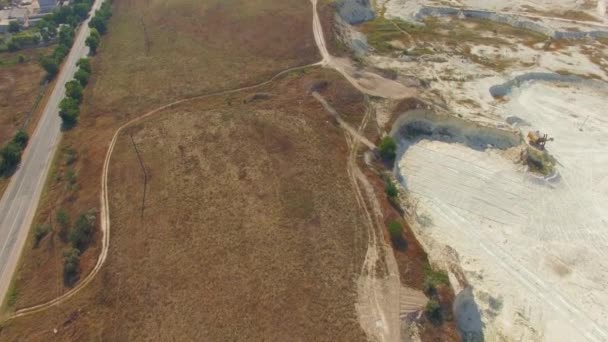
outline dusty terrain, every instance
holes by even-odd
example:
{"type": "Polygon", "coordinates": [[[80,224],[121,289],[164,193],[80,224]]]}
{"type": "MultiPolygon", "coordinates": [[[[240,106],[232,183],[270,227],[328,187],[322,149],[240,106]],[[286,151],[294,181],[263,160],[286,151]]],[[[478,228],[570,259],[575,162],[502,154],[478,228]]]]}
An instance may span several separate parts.
{"type": "MultiPolygon", "coordinates": [[[[507,23],[460,17],[415,18],[418,9],[408,7],[412,2],[391,0],[378,2],[377,12],[385,15],[356,27],[346,25],[341,29],[360,32],[343,35],[347,45],[360,47],[363,40],[367,46],[360,63],[391,73],[396,80],[418,82],[421,88],[418,105],[396,107],[394,114],[418,122],[408,128],[398,119],[393,132],[400,141],[400,152],[395,174],[408,194],[405,201],[411,214],[409,222],[430,255],[432,263],[450,269],[452,286],[457,290],[455,317],[465,338],[495,340],[567,341],[576,340],[603,341],[608,339],[605,319],[608,300],[602,288],[607,272],[602,257],[608,249],[603,232],[607,227],[604,213],[608,207],[604,173],[606,118],[602,110],[607,104],[608,57],[605,39],[560,40],[507,23]],[[548,151],[557,161],[554,173],[544,176],[533,172],[519,160],[529,130],[539,130],[556,139],[548,144],[548,151]],[[437,114],[418,117],[423,109],[437,114]]],[[[593,16],[594,7],[586,3],[561,1],[543,9],[545,15],[558,17],[549,24],[555,29],[577,31],[569,20],[580,20],[578,10],[593,16]]],[[[443,1],[433,5],[490,8],[484,3],[443,1]]],[[[521,11],[540,14],[517,1],[512,8],[494,8],[500,11],[521,11]]],[[[599,23],[593,27],[598,30],[607,30],[599,23]]]]}
{"type": "MultiPolygon", "coordinates": [[[[319,57],[310,26],[311,8],[309,4],[295,1],[289,7],[284,1],[276,7],[266,0],[246,5],[248,15],[243,18],[242,1],[228,4],[221,2],[207,3],[198,10],[199,16],[190,16],[194,2],[172,2],[168,9],[160,3],[114,1],[115,13],[109,22],[110,30],[103,42],[103,47],[93,61],[93,76],[86,89],[78,127],[65,134],[47,183],[47,191],[43,195],[34,226],[46,223],[53,225],[53,231],[35,248],[33,239],[26,245],[15,283],[16,298],[13,307],[17,309],[47,301],[67,291],[62,279],[63,255],[67,242],[59,237],[55,218],[59,209],[66,209],[72,224],[81,213],[91,210],[99,210],[100,174],[107,147],[115,130],[129,119],[163,104],[191,96],[250,85],[265,81],[283,69],[317,62],[319,57]],[[150,23],[143,31],[142,20],[152,22],[163,21],[162,31],[150,23]],[[230,43],[219,43],[233,33],[240,41],[226,40],[230,43]],[[232,25],[209,25],[215,19],[232,25]],[[149,6],[162,6],[152,11],[146,12],[149,6]],[[215,53],[220,49],[224,57],[220,59],[215,53]],[[270,54],[278,57],[269,59],[270,54]]],[[[93,243],[81,256],[81,274],[87,274],[95,264],[99,250],[99,234],[95,234],[93,243]]]]}
{"type": "MultiPolygon", "coordinates": [[[[346,173],[347,146],[341,129],[331,122],[323,108],[307,91],[314,79],[330,79],[330,87],[349,87],[337,74],[314,73],[303,77],[289,77],[263,91],[272,94],[269,99],[247,102],[255,93],[246,93],[191,103],[160,113],[129,129],[119,138],[110,170],[111,208],[113,224],[112,241],[107,263],[99,276],[70,302],[37,316],[10,322],[1,332],[4,341],[26,333],[34,339],[47,340],[57,327],[59,339],[90,339],[95,336],[114,340],[135,339],[253,339],[356,340],[365,338],[354,311],[356,296],[355,278],[366,251],[366,228],[346,173]],[[142,171],[133,144],[137,147],[149,175],[143,217],[140,216],[143,192],[142,171]],[[133,240],[139,233],[145,238],[133,240]]],[[[363,107],[333,96],[332,103],[342,111],[356,116],[363,107]]]]}

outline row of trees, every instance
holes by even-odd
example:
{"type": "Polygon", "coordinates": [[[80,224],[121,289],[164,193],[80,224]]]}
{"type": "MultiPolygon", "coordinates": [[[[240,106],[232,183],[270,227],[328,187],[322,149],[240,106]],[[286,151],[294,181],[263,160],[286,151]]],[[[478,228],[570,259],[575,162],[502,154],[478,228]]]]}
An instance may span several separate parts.
{"type": "Polygon", "coordinates": [[[92,55],[96,54],[98,48],[101,41],[101,36],[107,32],[107,25],[108,21],[111,16],[111,11],[110,2],[104,2],[100,8],[100,9],[95,12],[95,14],[88,24],[91,29],[90,35],[87,38],[85,43],[89,48],[92,55]]]}
{"type": "Polygon", "coordinates": [[[77,123],[80,112],[79,106],[82,101],[84,88],[88,83],[91,72],[91,66],[89,58],[82,58],[77,63],[78,69],[74,76],[74,80],[67,82],[65,86],[66,90],[64,99],[59,103],[59,114],[65,128],[71,128],[77,123]]]}
{"type": "Polygon", "coordinates": [[[75,29],[82,21],[86,19],[92,5],[92,0],[75,0],[72,5],[60,7],[45,17],[37,23],[37,27],[44,42],[57,38],[58,44],[51,56],[45,56],[41,58],[40,63],[43,68],[47,73],[47,79],[53,79],[59,71],[59,66],[68,54],[73,43],[75,29]]]}
{"type": "MultiPolygon", "coordinates": [[[[74,74],[74,79],[66,84],[66,96],[60,104],[60,114],[64,127],[71,128],[77,123],[80,111],[79,106],[82,101],[83,91],[87,84],[91,73],[90,59],[86,58],[78,61],[79,70],[74,74]]],[[[95,13],[89,24],[91,31],[89,36],[85,42],[89,48],[92,55],[96,54],[98,48],[101,41],[101,35],[107,32],[107,23],[111,15],[111,10],[110,3],[106,1],[102,5],[95,13]]]]}
{"type": "Polygon", "coordinates": [[[26,146],[29,138],[26,132],[19,130],[10,142],[0,149],[0,176],[6,176],[11,174],[15,169],[20,162],[22,153],[26,146]]]}
{"type": "MultiPolygon", "coordinates": [[[[79,278],[80,268],[79,266],[81,253],[86,249],[91,241],[94,230],[96,219],[95,215],[91,213],[87,213],[79,216],[70,232],[68,237],[71,245],[70,249],[64,251],[64,282],[69,285],[73,285],[79,278]]],[[[66,83],[66,96],[60,104],[60,114],[64,127],[72,127],[77,123],[79,115],[79,106],[82,101],[84,87],[87,85],[92,71],[90,61],[87,57],[79,60],[77,64],[78,69],[74,76],[74,80],[66,83]]],[[[106,0],[95,14],[88,24],[91,29],[90,36],[86,39],[85,44],[89,47],[91,56],[96,53],[101,41],[101,35],[107,33],[107,23],[111,15],[110,2],[106,0]]],[[[67,214],[64,210],[62,215],[58,217],[58,222],[63,223],[63,232],[67,231],[68,224],[67,214]]]]}

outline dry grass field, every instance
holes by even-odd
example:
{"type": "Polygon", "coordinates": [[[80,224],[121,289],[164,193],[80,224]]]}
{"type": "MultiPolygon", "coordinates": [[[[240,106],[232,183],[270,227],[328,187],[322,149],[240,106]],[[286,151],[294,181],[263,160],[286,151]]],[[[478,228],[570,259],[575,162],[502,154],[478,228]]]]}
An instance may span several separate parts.
{"type": "Polygon", "coordinates": [[[32,110],[41,88],[41,83],[45,74],[44,70],[39,66],[38,61],[39,57],[48,53],[49,48],[37,48],[11,53],[0,53],[0,147],[10,140],[19,128],[23,125],[28,113],[32,110]]]}
{"type": "MultiPolygon", "coordinates": [[[[65,209],[73,224],[79,214],[99,208],[100,176],[104,157],[113,133],[123,123],[161,105],[192,96],[250,85],[265,81],[284,69],[313,63],[320,59],[312,34],[311,23],[311,7],[309,2],[296,0],[278,1],[267,0],[205,1],[137,1],[115,0],[108,34],[104,38],[98,54],[93,60],[93,76],[86,90],[78,126],[64,135],[36,217],[34,226],[46,223],[53,225],[53,230],[35,247],[32,237],[26,246],[14,283],[12,308],[20,308],[47,301],[68,290],[62,281],[63,253],[69,245],[57,235],[58,229],[55,218],[58,210],[65,209]]],[[[87,274],[95,263],[98,254],[99,236],[94,236],[92,244],[81,256],[81,274],[87,274]]]]}
{"type": "Polygon", "coordinates": [[[323,70],[312,70],[307,73],[294,73],[258,91],[271,95],[268,99],[253,100],[253,92],[190,102],[157,114],[125,130],[120,136],[112,159],[109,180],[112,233],[108,261],[96,279],[72,300],[55,309],[6,324],[0,332],[0,339],[10,341],[26,336],[33,340],[277,340],[353,341],[366,339],[355,316],[356,280],[366,251],[366,228],[346,171],[348,150],[342,130],[331,121],[323,108],[307,91],[316,80],[329,80],[329,87],[324,93],[340,111],[353,118],[364,111],[362,96],[344,94],[344,88],[356,93],[339,75],[323,70]],[[140,154],[149,176],[142,219],[143,175],[136,151],[140,154]]]}

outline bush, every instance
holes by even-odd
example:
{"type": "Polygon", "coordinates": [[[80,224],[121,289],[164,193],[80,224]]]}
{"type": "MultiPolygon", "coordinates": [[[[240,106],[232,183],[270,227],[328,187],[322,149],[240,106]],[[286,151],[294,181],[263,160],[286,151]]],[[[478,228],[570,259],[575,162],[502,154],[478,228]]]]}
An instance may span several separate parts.
{"type": "Polygon", "coordinates": [[[94,231],[95,215],[89,214],[81,214],[77,220],[73,229],[70,234],[69,238],[71,243],[73,247],[82,250],[86,249],[91,240],[94,231]]]}
{"type": "Polygon", "coordinates": [[[10,21],[9,24],[8,31],[11,33],[16,33],[20,31],[20,26],[18,22],[14,20],[12,21],[10,21]]]}
{"type": "Polygon", "coordinates": [[[51,231],[51,227],[49,223],[36,226],[34,230],[34,232],[35,246],[39,246],[38,245],[43,238],[51,231]]]}
{"type": "Polygon", "coordinates": [[[437,300],[433,299],[432,299],[428,301],[428,302],[425,309],[425,313],[427,317],[433,324],[438,325],[442,323],[443,319],[442,311],[441,308],[440,304],[437,300]]]}
{"type": "Polygon", "coordinates": [[[56,220],[60,228],[59,234],[61,238],[65,241],[67,237],[70,224],[70,220],[69,215],[65,209],[61,208],[56,214],[56,220]]]}
{"type": "Polygon", "coordinates": [[[69,285],[71,285],[78,279],[79,267],[80,256],[80,252],[77,248],[72,248],[64,252],[64,282],[69,285]]]}
{"type": "Polygon", "coordinates": [[[394,183],[389,179],[387,179],[385,187],[385,191],[389,199],[395,199],[398,195],[398,190],[394,183]]]}
{"type": "Polygon", "coordinates": [[[385,136],[381,141],[379,147],[379,152],[382,158],[386,161],[392,161],[395,159],[396,155],[396,151],[397,147],[395,142],[393,138],[389,136],[385,136]]]}
{"type": "Polygon", "coordinates": [[[10,174],[17,166],[21,160],[21,154],[22,150],[19,144],[12,141],[9,143],[0,150],[0,158],[1,156],[0,165],[0,174],[5,175],[10,174]]]}
{"type": "Polygon", "coordinates": [[[401,247],[405,241],[403,238],[403,228],[401,224],[397,221],[395,220],[389,223],[387,227],[389,232],[390,237],[393,244],[399,247],[401,247]]]}

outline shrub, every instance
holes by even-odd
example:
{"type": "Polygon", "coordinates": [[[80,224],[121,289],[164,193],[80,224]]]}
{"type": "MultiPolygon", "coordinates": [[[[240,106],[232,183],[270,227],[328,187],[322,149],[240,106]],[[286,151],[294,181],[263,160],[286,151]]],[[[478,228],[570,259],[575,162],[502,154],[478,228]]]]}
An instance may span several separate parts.
{"type": "Polygon", "coordinates": [[[45,224],[37,225],[34,231],[35,246],[39,246],[38,245],[43,238],[51,231],[51,227],[49,223],[45,224]]]}
{"type": "Polygon", "coordinates": [[[81,214],[77,220],[73,229],[70,234],[69,238],[71,243],[73,247],[82,250],[86,249],[91,240],[94,231],[95,215],[89,214],[81,214]]]}
{"type": "Polygon", "coordinates": [[[56,220],[60,228],[59,234],[62,239],[66,241],[68,230],[69,230],[70,220],[69,215],[65,209],[61,208],[56,214],[56,220]]]}
{"type": "Polygon", "coordinates": [[[73,284],[77,280],[79,271],[80,252],[77,248],[72,248],[64,252],[64,282],[69,285],[73,284]]]}
{"type": "Polygon", "coordinates": [[[401,224],[397,221],[395,220],[389,223],[387,227],[388,229],[391,240],[396,246],[402,246],[405,241],[404,242],[403,235],[403,228],[401,224]]]}
{"type": "Polygon", "coordinates": [[[11,173],[17,166],[21,160],[21,154],[22,150],[19,144],[13,141],[10,142],[0,150],[0,158],[1,156],[0,165],[0,174],[5,175],[11,173]]]}
{"type": "Polygon", "coordinates": [[[440,304],[437,300],[433,299],[429,300],[426,306],[425,311],[427,317],[433,324],[438,325],[442,323],[443,319],[443,317],[442,312],[440,304]]]}
{"type": "Polygon", "coordinates": [[[390,199],[395,199],[398,195],[398,190],[394,183],[389,179],[387,179],[385,187],[385,191],[387,195],[390,199]]]}
{"type": "Polygon", "coordinates": [[[16,33],[20,31],[20,26],[18,22],[14,20],[9,22],[8,31],[11,33],[16,33]]]}
{"type": "Polygon", "coordinates": [[[389,136],[385,136],[381,141],[379,147],[379,152],[382,158],[386,161],[392,161],[395,159],[396,155],[396,151],[397,147],[395,142],[393,138],[389,136]]]}

